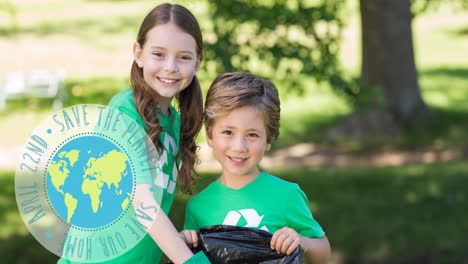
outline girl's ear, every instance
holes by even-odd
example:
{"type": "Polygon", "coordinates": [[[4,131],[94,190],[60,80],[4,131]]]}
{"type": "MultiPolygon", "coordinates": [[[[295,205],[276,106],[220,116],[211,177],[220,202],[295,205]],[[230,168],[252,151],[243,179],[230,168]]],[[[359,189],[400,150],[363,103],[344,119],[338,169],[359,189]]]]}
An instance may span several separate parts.
{"type": "Polygon", "coordinates": [[[202,58],[202,56],[198,56],[196,61],[195,70],[195,74],[199,69],[201,64],[202,58]]]}
{"type": "Polygon", "coordinates": [[[209,129],[205,127],[205,134],[207,141],[207,142],[210,147],[214,147],[212,145],[212,134],[210,137],[209,129]]]}
{"type": "Polygon", "coordinates": [[[143,63],[141,58],[142,56],[142,49],[139,44],[138,42],[135,42],[133,46],[133,49],[134,59],[137,64],[139,68],[141,68],[143,67],[143,63]]]}
{"type": "Polygon", "coordinates": [[[266,149],[265,151],[269,151],[271,147],[271,144],[267,144],[266,149]]]}

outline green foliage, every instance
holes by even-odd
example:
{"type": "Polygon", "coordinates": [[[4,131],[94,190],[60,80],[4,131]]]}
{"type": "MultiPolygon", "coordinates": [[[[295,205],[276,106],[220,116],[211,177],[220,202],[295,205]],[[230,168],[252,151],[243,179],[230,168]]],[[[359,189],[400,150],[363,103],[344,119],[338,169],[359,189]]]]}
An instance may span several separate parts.
{"type": "Polygon", "coordinates": [[[411,12],[416,16],[428,11],[437,9],[444,5],[448,5],[455,10],[459,9],[463,9],[468,10],[468,2],[465,0],[454,0],[450,1],[438,0],[412,0],[410,1],[411,7],[411,12]]]}
{"type": "Polygon", "coordinates": [[[18,28],[17,14],[17,10],[12,0],[0,0],[0,14],[5,13],[6,13],[9,18],[10,24],[7,29],[12,32],[16,32],[18,28]]]}
{"type": "Polygon", "coordinates": [[[276,81],[288,81],[288,90],[304,91],[307,87],[305,83],[301,81],[304,76],[312,76],[319,81],[329,81],[334,84],[333,87],[345,87],[337,59],[343,22],[341,12],[344,5],[343,1],[336,0],[330,1],[306,1],[296,0],[292,1],[274,0],[267,1],[255,0],[235,0],[231,1],[209,0],[210,13],[213,14],[212,21],[214,35],[207,37],[207,47],[206,58],[214,58],[215,64],[214,68],[217,73],[229,71],[250,71],[276,81]]]}

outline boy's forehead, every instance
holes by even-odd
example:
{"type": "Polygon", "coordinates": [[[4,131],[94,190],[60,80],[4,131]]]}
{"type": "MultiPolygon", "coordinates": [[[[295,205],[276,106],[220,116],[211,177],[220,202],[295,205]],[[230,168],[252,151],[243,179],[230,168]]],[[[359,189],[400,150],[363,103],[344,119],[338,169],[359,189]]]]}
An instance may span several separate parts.
{"type": "Polygon", "coordinates": [[[220,113],[215,115],[213,125],[236,128],[240,126],[245,127],[250,127],[253,129],[257,129],[261,126],[264,126],[265,120],[264,114],[257,107],[248,105],[249,106],[244,106],[236,108],[228,112],[220,113]]]}

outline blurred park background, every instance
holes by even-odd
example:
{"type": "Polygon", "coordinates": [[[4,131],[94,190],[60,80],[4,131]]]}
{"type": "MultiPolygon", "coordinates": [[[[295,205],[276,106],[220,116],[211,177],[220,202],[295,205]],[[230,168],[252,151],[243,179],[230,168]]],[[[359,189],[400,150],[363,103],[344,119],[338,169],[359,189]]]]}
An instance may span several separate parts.
{"type": "MultiPolygon", "coordinates": [[[[216,76],[225,71],[247,70],[273,80],[279,88],[282,101],[281,136],[262,162],[263,168],[284,179],[298,183],[308,195],[311,210],[325,230],[333,249],[332,263],[418,263],[468,263],[468,141],[468,8],[465,0],[303,0],[196,0],[192,1],[169,1],[187,6],[197,17],[202,27],[205,43],[203,67],[198,75],[205,91],[216,76]]],[[[112,95],[129,86],[128,74],[132,59],[132,45],[141,21],[148,11],[162,1],[91,0],[0,0],[0,80],[5,80],[8,73],[41,70],[65,72],[64,86],[59,95],[63,107],[81,103],[107,104],[112,95]]],[[[0,114],[0,263],[55,263],[57,258],[36,242],[22,222],[14,197],[14,169],[22,146],[35,126],[54,111],[55,99],[23,96],[7,100],[0,114]]],[[[195,189],[195,194],[216,178],[220,169],[212,159],[203,134],[197,139],[201,145],[200,179],[195,189]]],[[[182,227],[185,203],[191,196],[179,194],[170,216],[178,228],[182,227]]]]}

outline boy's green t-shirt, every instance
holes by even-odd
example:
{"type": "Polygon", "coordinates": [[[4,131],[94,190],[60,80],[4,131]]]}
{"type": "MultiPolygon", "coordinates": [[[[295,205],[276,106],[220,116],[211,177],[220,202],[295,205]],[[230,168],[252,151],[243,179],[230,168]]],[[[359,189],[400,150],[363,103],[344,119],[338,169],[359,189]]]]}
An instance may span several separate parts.
{"type": "Polygon", "coordinates": [[[308,205],[308,199],[304,193],[297,184],[292,183],[282,180],[267,173],[262,172],[255,180],[242,188],[237,190],[226,187],[218,180],[212,183],[205,189],[190,200],[187,206],[184,229],[198,230],[202,227],[221,224],[250,227],[265,230],[273,233],[284,227],[289,227],[293,229],[303,236],[314,238],[319,238],[323,236],[324,232],[318,222],[313,218],[308,205]]]}
{"type": "MultiPolygon", "coordinates": [[[[148,183],[153,184],[154,188],[160,188],[153,193],[163,193],[162,198],[155,197],[156,201],[161,200],[161,208],[168,215],[173,202],[178,172],[177,167],[180,163],[180,159],[175,160],[179,150],[180,134],[180,116],[172,105],[170,108],[170,115],[166,116],[161,113],[157,116],[163,131],[158,138],[163,144],[164,150],[161,156],[159,167],[163,169],[158,174],[157,180],[152,179],[147,175],[140,177],[137,175],[137,183],[148,183]]],[[[117,258],[102,263],[159,263],[162,257],[162,251],[148,234],[135,246],[135,247],[117,258]]],[[[130,89],[125,89],[113,97],[108,105],[121,111],[133,119],[142,127],[147,131],[147,128],[137,111],[133,98],[133,91],[130,89]]],[[[62,258],[57,263],[74,263],[62,258]]],[[[198,253],[196,259],[204,259],[198,253]]]]}

